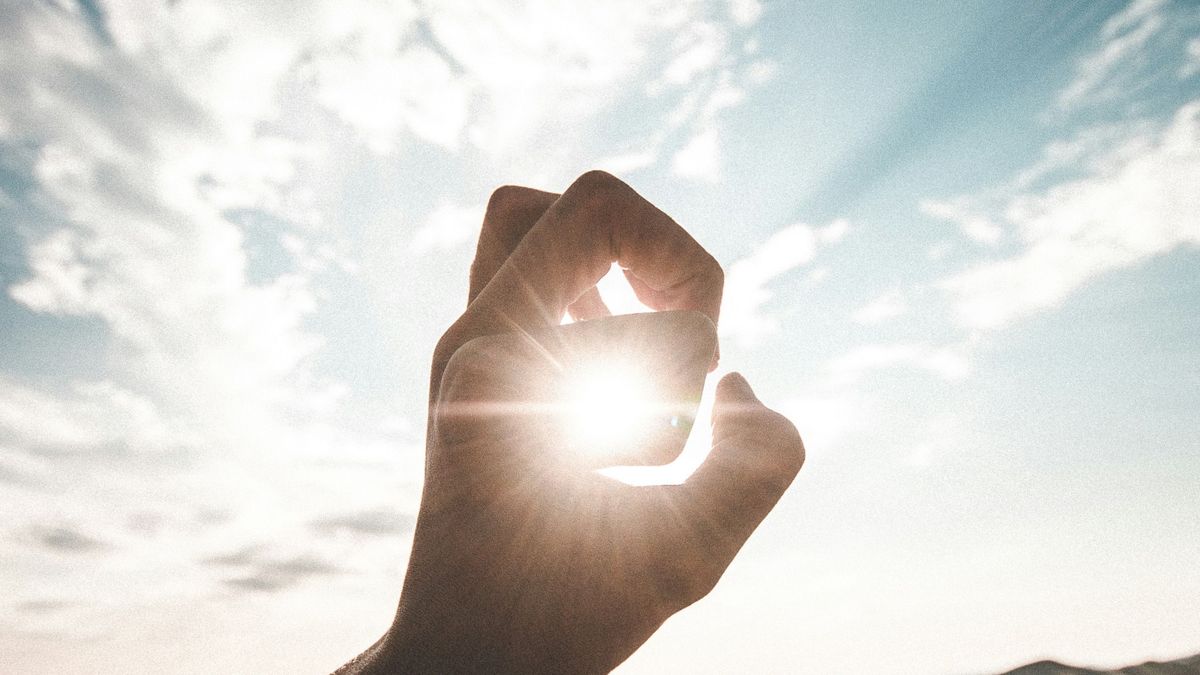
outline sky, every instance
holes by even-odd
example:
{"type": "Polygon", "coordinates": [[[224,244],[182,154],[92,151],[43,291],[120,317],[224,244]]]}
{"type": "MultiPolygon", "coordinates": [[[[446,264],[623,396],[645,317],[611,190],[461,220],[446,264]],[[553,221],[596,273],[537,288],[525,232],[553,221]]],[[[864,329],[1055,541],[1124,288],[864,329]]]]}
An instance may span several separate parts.
{"type": "MultiPolygon", "coordinates": [[[[260,3],[0,0],[0,672],[326,673],[372,642],[392,620],[419,500],[429,352],[464,306],[474,239],[491,189],[506,183],[559,191],[588,168],[612,171],[673,217],[720,261],[727,271],[721,330],[723,370],[738,370],[802,431],[809,458],[799,478],[707,598],[671,619],[618,673],[992,673],[1043,657],[1107,666],[1200,653],[1200,57],[1200,5],[1182,0],[1020,3],[827,0],[808,2],[611,0],[607,3],[317,0],[260,3]]],[[[621,308],[628,291],[606,282],[603,291],[621,308]]]]}

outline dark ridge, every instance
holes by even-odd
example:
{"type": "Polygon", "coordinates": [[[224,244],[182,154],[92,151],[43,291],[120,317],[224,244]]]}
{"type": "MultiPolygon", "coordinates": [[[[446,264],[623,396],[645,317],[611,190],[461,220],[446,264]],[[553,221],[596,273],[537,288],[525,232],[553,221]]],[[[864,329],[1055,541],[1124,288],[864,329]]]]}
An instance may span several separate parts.
{"type": "Polygon", "coordinates": [[[1165,662],[1151,661],[1141,664],[1113,670],[1099,670],[1067,665],[1049,660],[1038,661],[1006,672],[1000,675],[1200,675],[1200,654],[1165,662]]]}

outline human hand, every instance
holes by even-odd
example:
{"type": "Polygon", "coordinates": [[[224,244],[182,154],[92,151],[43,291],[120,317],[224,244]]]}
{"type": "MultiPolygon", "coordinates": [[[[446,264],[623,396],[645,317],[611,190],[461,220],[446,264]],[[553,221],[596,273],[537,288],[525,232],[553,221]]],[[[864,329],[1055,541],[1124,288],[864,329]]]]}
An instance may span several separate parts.
{"type": "MultiPolygon", "coordinates": [[[[635,487],[609,479],[586,467],[555,462],[544,430],[519,417],[503,419],[462,414],[497,392],[489,373],[499,372],[495,354],[463,346],[479,336],[537,332],[558,325],[565,310],[582,319],[608,314],[594,287],[616,260],[641,301],[656,310],[695,310],[717,321],[722,287],[721,267],[681,227],[619,180],[600,172],[589,172],[560,196],[515,186],[498,189],[489,203],[472,269],[468,307],[437,344],[432,363],[425,485],[407,573],[394,625],[380,641],[342,672],[607,672],[631,655],[668,617],[709,593],[742,545],[788,487],[803,463],[804,447],[794,427],[784,417],[762,406],[740,374],[727,375],[718,385],[713,415],[713,448],[707,459],[685,484],[635,487]]],[[[515,363],[531,356],[513,353],[515,363]]]]}

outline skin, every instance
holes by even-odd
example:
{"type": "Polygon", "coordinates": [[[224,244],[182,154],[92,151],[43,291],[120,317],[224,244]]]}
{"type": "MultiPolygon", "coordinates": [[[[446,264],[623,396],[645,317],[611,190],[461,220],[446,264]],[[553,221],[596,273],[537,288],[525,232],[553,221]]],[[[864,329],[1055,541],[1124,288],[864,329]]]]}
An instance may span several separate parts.
{"type": "Polygon", "coordinates": [[[644,643],[667,618],[706,595],[803,466],[804,446],[789,420],[761,404],[743,377],[733,372],[718,383],[713,416],[713,449],[704,464],[682,485],[636,487],[613,481],[585,468],[555,461],[544,430],[528,419],[481,419],[455,412],[502,394],[492,377],[496,355],[465,345],[478,336],[543,330],[558,325],[565,310],[582,319],[608,315],[594,285],[618,261],[640,300],[655,310],[694,309],[717,322],[723,281],[721,267],[680,226],[621,181],[600,171],[583,174],[562,195],[509,186],[498,189],[490,200],[472,267],[468,308],[439,341],[432,358],[425,484],[407,573],[393,626],[379,641],[338,673],[586,673],[611,671],[644,643]]]}

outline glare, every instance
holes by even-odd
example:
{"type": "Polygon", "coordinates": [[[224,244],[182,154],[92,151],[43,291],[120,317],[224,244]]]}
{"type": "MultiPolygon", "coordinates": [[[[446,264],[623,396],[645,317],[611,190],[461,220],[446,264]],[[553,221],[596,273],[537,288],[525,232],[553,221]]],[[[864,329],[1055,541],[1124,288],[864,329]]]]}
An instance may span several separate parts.
{"type": "Polygon", "coordinates": [[[613,263],[609,271],[597,284],[597,288],[606,305],[614,315],[648,312],[653,311],[639,300],[626,279],[622,269],[617,263],[613,263]]]}
{"type": "Polygon", "coordinates": [[[690,431],[681,453],[675,461],[661,466],[614,466],[598,470],[605,476],[630,485],[641,486],[681,484],[686,481],[707,457],[711,448],[712,435],[710,426],[716,383],[724,373],[720,370],[706,380],[702,398],[691,425],[690,431]]]}
{"type": "Polygon", "coordinates": [[[586,368],[567,383],[565,422],[568,434],[574,447],[587,453],[615,453],[637,443],[653,422],[661,405],[656,402],[652,385],[648,380],[629,368],[611,364],[586,368]]]}

